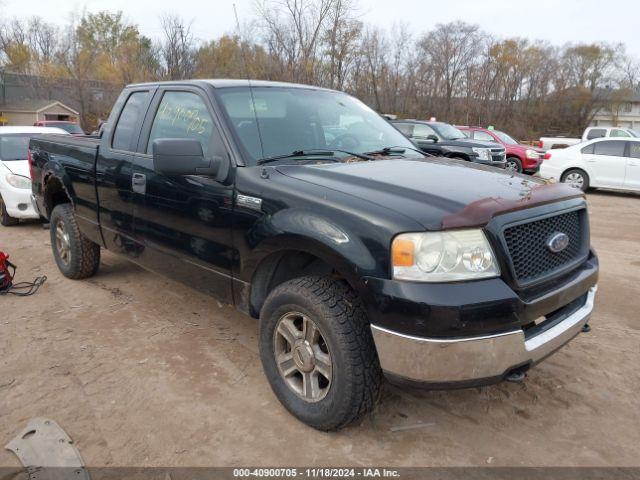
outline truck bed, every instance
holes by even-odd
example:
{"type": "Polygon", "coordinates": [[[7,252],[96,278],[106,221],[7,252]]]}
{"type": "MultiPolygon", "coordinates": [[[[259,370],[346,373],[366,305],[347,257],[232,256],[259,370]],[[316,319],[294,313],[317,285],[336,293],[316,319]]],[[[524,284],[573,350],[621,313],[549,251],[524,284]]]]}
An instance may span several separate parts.
{"type": "Polygon", "coordinates": [[[32,153],[33,191],[40,214],[48,218],[50,212],[47,206],[47,194],[51,195],[51,187],[47,190],[47,181],[51,176],[55,176],[74,203],[76,214],[83,223],[90,225],[87,229],[97,231],[98,219],[98,200],[95,182],[96,162],[100,141],[100,137],[90,136],[79,136],[48,134],[31,139],[29,147],[32,153]]]}

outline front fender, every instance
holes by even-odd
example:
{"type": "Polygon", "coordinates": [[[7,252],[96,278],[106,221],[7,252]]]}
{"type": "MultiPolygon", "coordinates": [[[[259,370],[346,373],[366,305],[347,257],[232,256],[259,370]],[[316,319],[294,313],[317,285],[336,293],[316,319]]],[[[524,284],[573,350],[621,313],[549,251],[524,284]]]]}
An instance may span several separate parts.
{"type": "Polygon", "coordinates": [[[246,240],[249,249],[241,267],[241,278],[249,282],[261,262],[268,256],[276,252],[294,250],[309,253],[321,259],[335,268],[352,284],[357,283],[362,276],[386,276],[388,269],[387,258],[388,246],[384,247],[384,252],[372,250],[363,240],[363,232],[356,232],[352,229],[343,225],[338,225],[335,221],[307,209],[294,209],[280,210],[272,215],[263,216],[247,233],[246,240]]]}

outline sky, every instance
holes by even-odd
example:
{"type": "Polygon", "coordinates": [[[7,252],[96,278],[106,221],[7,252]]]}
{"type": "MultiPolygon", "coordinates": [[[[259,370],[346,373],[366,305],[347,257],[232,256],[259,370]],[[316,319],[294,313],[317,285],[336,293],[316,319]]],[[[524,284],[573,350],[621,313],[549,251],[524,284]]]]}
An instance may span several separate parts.
{"type": "MultiPolygon", "coordinates": [[[[433,28],[436,24],[459,20],[479,25],[483,30],[503,38],[516,36],[547,40],[556,45],[561,45],[567,42],[594,42],[625,43],[628,53],[640,59],[640,0],[619,0],[611,4],[598,0],[422,0],[359,0],[359,14],[361,21],[382,27],[391,27],[395,24],[406,25],[411,33],[418,34],[433,28]]],[[[126,18],[139,26],[142,33],[156,39],[161,35],[159,17],[164,14],[178,14],[188,21],[193,21],[192,30],[197,39],[207,40],[235,31],[234,3],[236,4],[241,24],[251,20],[254,13],[254,0],[211,0],[207,1],[145,0],[0,0],[0,19],[38,15],[50,22],[63,24],[68,21],[72,12],[123,11],[126,18]]]]}

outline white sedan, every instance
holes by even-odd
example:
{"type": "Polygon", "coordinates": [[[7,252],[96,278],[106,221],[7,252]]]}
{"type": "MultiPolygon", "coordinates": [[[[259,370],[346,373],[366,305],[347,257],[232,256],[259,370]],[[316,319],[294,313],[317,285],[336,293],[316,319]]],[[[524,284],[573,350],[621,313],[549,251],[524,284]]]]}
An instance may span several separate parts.
{"type": "Polygon", "coordinates": [[[585,191],[590,187],[640,191],[640,139],[616,138],[598,138],[563,149],[553,149],[547,152],[539,172],[539,176],[570,184],[585,191]]]}
{"type": "Polygon", "coordinates": [[[17,224],[20,219],[39,218],[39,215],[33,206],[31,200],[31,180],[27,156],[29,139],[38,134],[51,133],[55,134],[68,135],[66,131],[58,128],[42,127],[0,127],[0,225],[9,226],[17,224]]]}

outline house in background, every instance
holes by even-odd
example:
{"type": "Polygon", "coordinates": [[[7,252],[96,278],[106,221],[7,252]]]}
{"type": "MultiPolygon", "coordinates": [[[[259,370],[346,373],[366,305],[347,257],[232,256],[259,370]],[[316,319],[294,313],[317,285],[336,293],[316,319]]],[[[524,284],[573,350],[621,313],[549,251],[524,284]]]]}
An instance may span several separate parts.
{"type": "Polygon", "coordinates": [[[630,128],[640,132],[640,91],[620,90],[610,90],[603,94],[604,100],[603,102],[604,106],[597,111],[589,126],[616,127],[630,128]]]}
{"type": "Polygon", "coordinates": [[[79,112],[64,104],[58,101],[50,100],[20,100],[13,103],[0,104],[0,125],[24,125],[29,126],[38,121],[51,120],[78,122],[79,112]]]}

